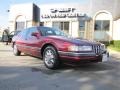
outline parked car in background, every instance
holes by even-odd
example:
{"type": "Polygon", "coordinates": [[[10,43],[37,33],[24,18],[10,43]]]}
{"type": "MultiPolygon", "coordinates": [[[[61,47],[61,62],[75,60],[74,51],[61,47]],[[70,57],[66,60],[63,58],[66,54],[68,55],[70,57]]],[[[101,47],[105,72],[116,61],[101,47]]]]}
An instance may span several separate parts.
{"type": "Polygon", "coordinates": [[[9,32],[6,28],[2,33],[2,37],[1,40],[2,42],[6,42],[6,46],[8,44],[9,38],[9,32]]]}
{"type": "Polygon", "coordinates": [[[12,31],[11,33],[10,31],[9,38],[9,42],[11,42],[13,37],[14,36],[18,34],[18,33],[22,31],[12,31]]]}
{"type": "Polygon", "coordinates": [[[59,67],[61,63],[67,62],[68,63],[89,62],[98,62],[107,61],[108,55],[108,53],[105,47],[105,45],[98,42],[89,41],[89,40],[80,39],[76,39],[69,36],[65,34],[60,30],[58,30],[53,28],[38,26],[40,27],[33,27],[23,30],[18,34],[14,36],[12,40],[13,46],[13,54],[17,56],[21,54],[21,52],[34,56],[42,58],[46,67],[50,69],[55,69],[59,67]]]}
{"type": "Polygon", "coordinates": [[[13,36],[17,35],[20,31],[13,31],[9,33],[8,31],[4,30],[2,36],[1,40],[2,42],[6,42],[6,45],[12,41],[13,36]]]}
{"type": "Polygon", "coordinates": [[[2,39],[3,30],[0,29],[0,41],[1,43],[2,39]]]}

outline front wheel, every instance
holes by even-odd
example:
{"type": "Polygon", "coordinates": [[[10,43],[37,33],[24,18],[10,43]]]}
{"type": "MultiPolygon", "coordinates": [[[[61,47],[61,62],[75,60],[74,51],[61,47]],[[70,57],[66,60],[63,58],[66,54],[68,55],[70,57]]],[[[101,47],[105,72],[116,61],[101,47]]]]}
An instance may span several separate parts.
{"type": "Polygon", "coordinates": [[[19,56],[21,53],[18,49],[16,45],[17,44],[14,44],[13,49],[13,51],[14,55],[19,56]]]}
{"type": "Polygon", "coordinates": [[[60,60],[58,58],[58,54],[54,47],[50,46],[49,46],[47,47],[46,47],[43,54],[43,58],[45,66],[50,69],[57,69],[60,65],[60,60]]]}

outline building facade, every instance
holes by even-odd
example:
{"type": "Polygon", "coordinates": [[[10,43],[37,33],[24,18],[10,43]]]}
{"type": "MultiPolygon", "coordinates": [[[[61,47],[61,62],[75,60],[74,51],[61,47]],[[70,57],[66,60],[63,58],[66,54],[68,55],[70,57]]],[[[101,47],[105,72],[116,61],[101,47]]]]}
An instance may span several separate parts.
{"type": "Polygon", "coordinates": [[[57,4],[49,4],[43,5],[27,4],[23,4],[11,6],[10,13],[10,28],[11,30],[15,30],[29,27],[37,25],[41,25],[51,27],[57,28],[64,31],[64,32],[69,34],[74,37],[88,39],[90,40],[103,41],[120,40],[120,35],[119,37],[120,29],[120,14],[119,10],[120,2],[119,0],[89,0],[89,2],[85,3],[75,3],[57,4]],[[36,9],[35,7],[36,5],[36,9]]]}
{"type": "Polygon", "coordinates": [[[40,20],[39,16],[40,18],[40,10],[38,6],[34,4],[30,3],[26,4],[17,4],[10,7],[10,11],[9,14],[10,12],[9,17],[9,25],[10,31],[19,30],[23,30],[21,29],[27,28],[32,26],[36,26],[39,25],[40,20]]]}

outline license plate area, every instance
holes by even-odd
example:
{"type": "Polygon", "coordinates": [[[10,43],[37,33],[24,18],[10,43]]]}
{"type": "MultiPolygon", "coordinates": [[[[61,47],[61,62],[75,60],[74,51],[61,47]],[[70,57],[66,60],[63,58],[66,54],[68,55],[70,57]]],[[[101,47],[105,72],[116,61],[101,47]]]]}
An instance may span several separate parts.
{"type": "Polygon", "coordinates": [[[102,62],[105,62],[109,60],[109,56],[108,53],[106,53],[102,55],[102,62]]]}

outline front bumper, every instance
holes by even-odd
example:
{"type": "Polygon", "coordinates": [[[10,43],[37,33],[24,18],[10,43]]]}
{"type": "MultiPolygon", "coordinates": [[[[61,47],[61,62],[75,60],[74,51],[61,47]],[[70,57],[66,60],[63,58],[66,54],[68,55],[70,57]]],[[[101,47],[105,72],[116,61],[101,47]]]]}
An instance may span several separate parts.
{"type": "Polygon", "coordinates": [[[84,53],[72,52],[67,52],[59,51],[59,53],[58,51],[59,55],[71,56],[75,57],[80,56],[96,56],[96,54],[94,53],[89,52],[91,53],[84,53]]]}
{"type": "MultiPolygon", "coordinates": [[[[107,59],[107,58],[109,55],[107,51],[105,51],[101,53],[97,54],[93,52],[86,52],[88,53],[82,52],[84,53],[78,52],[67,52],[59,51],[58,54],[59,52],[59,56],[61,60],[75,61],[90,61],[95,62],[93,61],[98,62],[102,62],[104,57],[104,62],[106,58],[107,59]],[[107,55],[107,57],[104,56],[107,55]]],[[[106,61],[107,61],[107,60],[106,60],[106,61]]]]}

